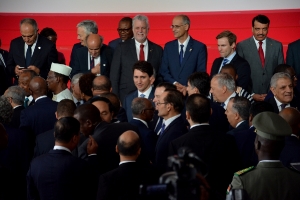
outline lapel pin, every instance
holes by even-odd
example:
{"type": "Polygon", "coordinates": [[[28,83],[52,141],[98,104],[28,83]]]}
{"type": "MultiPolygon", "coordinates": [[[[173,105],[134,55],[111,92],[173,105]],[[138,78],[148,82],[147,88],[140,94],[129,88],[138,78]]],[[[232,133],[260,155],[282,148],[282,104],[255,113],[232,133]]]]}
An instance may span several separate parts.
{"type": "Polygon", "coordinates": [[[38,47],[38,49],[41,49],[41,47],[38,47]]]}
{"type": "Polygon", "coordinates": [[[103,66],[106,66],[106,64],[103,64],[103,66]]]}
{"type": "Polygon", "coordinates": [[[191,51],[192,51],[192,49],[188,50],[191,51]]]}
{"type": "Polygon", "coordinates": [[[152,49],[150,49],[150,52],[152,52],[152,49]]]}

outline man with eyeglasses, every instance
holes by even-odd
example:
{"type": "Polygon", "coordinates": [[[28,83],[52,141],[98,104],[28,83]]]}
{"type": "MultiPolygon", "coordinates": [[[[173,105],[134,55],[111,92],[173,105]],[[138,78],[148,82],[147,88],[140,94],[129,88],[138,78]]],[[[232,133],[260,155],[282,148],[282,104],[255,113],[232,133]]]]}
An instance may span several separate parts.
{"type": "MultiPolygon", "coordinates": [[[[116,48],[114,54],[110,72],[110,78],[112,82],[113,93],[117,94],[122,102],[124,101],[126,95],[136,90],[133,79],[133,75],[132,66],[138,61],[146,61],[150,63],[157,73],[158,72],[161,64],[162,52],[163,52],[162,47],[148,40],[147,38],[149,30],[149,22],[147,17],[143,15],[138,15],[133,18],[133,23],[132,30],[133,28],[134,39],[131,39],[119,44],[116,48]]],[[[156,78],[157,81],[157,75],[156,78]]]]}
{"type": "Polygon", "coordinates": [[[190,28],[190,19],[185,15],[179,15],[174,17],[171,28],[176,39],[165,44],[160,72],[165,82],[169,82],[176,85],[178,91],[186,95],[186,84],[188,80],[189,75],[193,73],[198,71],[205,72],[207,64],[207,50],[206,45],[194,39],[190,36],[188,32],[190,28]]]}
{"type": "Polygon", "coordinates": [[[7,67],[12,77],[13,76],[20,76],[24,69],[28,69],[32,70],[39,75],[45,79],[46,79],[48,73],[52,62],[57,62],[58,57],[56,48],[54,43],[42,36],[38,35],[38,26],[35,20],[30,18],[23,18],[20,23],[20,28],[21,36],[12,40],[10,45],[10,49],[7,63],[7,67]]]}
{"type": "Polygon", "coordinates": [[[117,29],[119,36],[119,38],[113,40],[108,43],[108,47],[109,46],[113,49],[115,49],[119,43],[124,42],[129,39],[131,39],[133,38],[132,23],[132,18],[129,17],[125,17],[120,20],[119,25],[117,29]]]}

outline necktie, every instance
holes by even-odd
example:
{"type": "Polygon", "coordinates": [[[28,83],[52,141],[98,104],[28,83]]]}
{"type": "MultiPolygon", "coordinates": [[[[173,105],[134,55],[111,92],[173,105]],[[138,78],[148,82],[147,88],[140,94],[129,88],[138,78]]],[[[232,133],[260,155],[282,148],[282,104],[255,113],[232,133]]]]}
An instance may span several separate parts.
{"type": "Polygon", "coordinates": [[[32,45],[28,45],[28,47],[26,53],[26,67],[30,66],[30,64],[32,53],[32,48],[31,50],[32,45]]]}
{"type": "Polygon", "coordinates": [[[262,67],[264,67],[265,63],[264,53],[262,47],[263,42],[261,41],[259,41],[259,46],[258,51],[261,62],[262,63],[262,67]]]}
{"type": "Polygon", "coordinates": [[[82,104],[81,103],[79,100],[76,104],[77,107],[82,104]]]}
{"type": "Polygon", "coordinates": [[[223,107],[224,109],[225,103],[221,103],[221,107],[223,107]]]}
{"type": "Polygon", "coordinates": [[[282,111],[287,105],[288,104],[286,104],[281,104],[280,106],[282,111]]]}
{"type": "Polygon", "coordinates": [[[165,124],[163,123],[161,127],[160,135],[161,134],[164,132],[165,128],[165,124]]]}
{"type": "Polygon", "coordinates": [[[183,49],[184,45],[179,45],[181,46],[179,58],[180,62],[180,64],[182,64],[183,58],[183,49]]]}
{"type": "Polygon", "coordinates": [[[162,125],[162,121],[163,121],[159,116],[157,126],[156,126],[154,131],[157,135],[162,125]]]}
{"type": "Polygon", "coordinates": [[[94,68],[94,57],[91,56],[90,63],[90,69],[94,68]]]}
{"type": "Polygon", "coordinates": [[[142,98],[145,98],[145,95],[144,94],[140,94],[141,99],[142,98]]]}
{"type": "Polygon", "coordinates": [[[24,101],[24,106],[25,108],[28,107],[29,98],[26,97],[24,101]]]}
{"type": "Polygon", "coordinates": [[[222,64],[222,65],[219,69],[218,73],[220,73],[221,70],[223,66],[227,64],[229,60],[225,58],[224,57],[222,64]]]}
{"type": "Polygon", "coordinates": [[[144,51],[143,47],[144,49],[144,45],[142,43],[140,46],[140,50],[139,59],[140,57],[139,61],[145,61],[144,51]]]}

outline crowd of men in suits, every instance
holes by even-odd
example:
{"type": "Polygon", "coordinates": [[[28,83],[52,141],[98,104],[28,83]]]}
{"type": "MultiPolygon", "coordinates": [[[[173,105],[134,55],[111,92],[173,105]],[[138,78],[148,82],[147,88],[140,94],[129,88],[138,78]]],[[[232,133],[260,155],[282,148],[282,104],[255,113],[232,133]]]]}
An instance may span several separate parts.
{"type": "Polygon", "coordinates": [[[176,154],[180,147],[189,147],[207,166],[205,179],[210,187],[204,187],[210,199],[225,199],[227,185],[229,196],[241,189],[252,199],[263,199],[274,195],[274,199],[299,199],[300,195],[298,189],[293,189],[300,182],[300,174],[287,168],[297,168],[292,163],[300,162],[300,114],[298,110],[300,106],[299,80],[300,72],[300,40],[289,44],[286,65],[283,58],[282,43],[267,37],[270,21],[267,16],[259,15],[254,17],[252,23],[253,36],[237,44],[237,36],[230,31],[224,31],[216,36],[220,57],[214,60],[210,74],[207,73],[207,49],[205,44],[192,38],[189,34],[190,20],[186,15],[175,16],[172,22],[171,28],[176,39],[167,43],[164,48],[148,40],[149,24],[148,18],[143,15],[138,15],[133,18],[125,17],[121,19],[117,30],[120,37],[107,44],[103,44],[103,37],[98,34],[97,24],[90,20],[85,20],[77,24],[77,32],[79,43],[74,44],[69,65],[65,65],[64,57],[58,55],[55,43],[55,30],[46,27],[39,35],[36,20],[29,18],[22,19],[20,23],[21,36],[11,41],[9,53],[0,50],[1,79],[0,118],[1,127],[0,142],[0,175],[1,180],[0,199],[138,199],[139,184],[157,184],[159,176],[172,169],[168,165],[168,157],[176,154]],[[18,192],[13,193],[9,192],[12,187],[18,192]],[[255,189],[259,183],[261,188],[255,189]]]}

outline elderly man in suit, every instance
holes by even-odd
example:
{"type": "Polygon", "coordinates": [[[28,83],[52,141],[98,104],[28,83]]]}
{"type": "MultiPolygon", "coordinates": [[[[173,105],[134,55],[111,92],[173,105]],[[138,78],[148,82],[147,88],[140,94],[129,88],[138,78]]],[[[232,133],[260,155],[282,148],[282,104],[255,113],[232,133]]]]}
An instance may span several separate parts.
{"type": "Polygon", "coordinates": [[[100,35],[96,34],[90,34],[86,36],[86,47],[83,47],[76,50],[72,58],[73,60],[71,65],[72,69],[71,76],[72,76],[78,73],[86,73],[90,72],[96,75],[104,75],[108,77],[109,77],[110,73],[110,68],[112,61],[113,52],[111,48],[108,46],[103,44],[103,39],[100,35]]]}
{"type": "Polygon", "coordinates": [[[178,90],[185,95],[186,93],[186,86],[188,76],[195,72],[200,71],[205,72],[207,64],[207,50],[206,45],[194,39],[190,36],[188,32],[190,28],[190,19],[185,15],[179,15],[174,17],[171,28],[176,39],[170,42],[166,43],[164,50],[161,69],[160,68],[160,73],[165,81],[176,85],[178,90]]]}
{"type": "Polygon", "coordinates": [[[117,29],[119,36],[119,38],[113,40],[108,43],[108,47],[109,46],[113,49],[115,49],[119,44],[120,43],[125,42],[125,41],[133,38],[132,23],[132,18],[128,17],[123,17],[119,22],[118,28],[117,29]]]}
{"type": "MultiPolygon", "coordinates": [[[[110,76],[112,83],[113,92],[118,95],[122,103],[124,100],[126,95],[136,90],[132,77],[133,77],[132,66],[138,61],[147,61],[152,65],[156,72],[158,72],[161,64],[162,52],[162,47],[148,40],[147,37],[149,30],[149,25],[148,18],[143,15],[138,15],[133,18],[133,29],[134,39],[132,39],[120,44],[115,50],[111,67],[110,76]]],[[[157,81],[157,74],[156,79],[157,81]]]]}
{"type": "Polygon", "coordinates": [[[254,101],[263,101],[267,94],[269,87],[270,80],[273,74],[273,72],[276,66],[284,63],[282,47],[281,43],[277,41],[267,37],[270,21],[267,16],[259,15],[254,17],[252,21],[252,30],[253,36],[237,44],[237,51],[240,56],[247,60],[249,64],[251,69],[252,89],[252,93],[254,101]]]}
{"type": "Polygon", "coordinates": [[[233,65],[237,73],[238,77],[236,81],[237,81],[237,86],[239,86],[248,90],[249,85],[251,82],[251,72],[250,67],[247,61],[243,58],[239,56],[235,50],[236,46],[236,42],[237,38],[235,34],[229,31],[224,31],[219,34],[216,37],[218,45],[218,49],[221,57],[218,58],[214,60],[211,70],[210,76],[212,77],[216,74],[221,72],[223,66],[230,63],[232,65],[233,65]]]}
{"type": "Polygon", "coordinates": [[[154,93],[155,89],[153,86],[153,84],[155,80],[155,74],[154,69],[149,62],[143,61],[137,61],[139,62],[135,63],[132,69],[133,73],[133,80],[137,90],[131,93],[126,96],[124,101],[123,106],[126,111],[127,116],[127,120],[130,121],[132,120],[131,104],[133,99],[137,97],[140,97],[152,100],[154,99],[154,93]]]}
{"type": "Polygon", "coordinates": [[[12,40],[10,45],[10,49],[8,58],[7,65],[9,71],[12,76],[20,76],[24,69],[26,68],[34,71],[42,77],[46,79],[48,73],[52,62],[57,62],[58,57],[56,48],[54,43],[42,36],[38,36],[38,28],[37,24],[35,20],[30,18],[23,18],[20,23],[20,28],[21,36],[12,40]]]}

